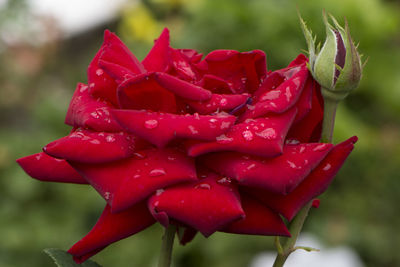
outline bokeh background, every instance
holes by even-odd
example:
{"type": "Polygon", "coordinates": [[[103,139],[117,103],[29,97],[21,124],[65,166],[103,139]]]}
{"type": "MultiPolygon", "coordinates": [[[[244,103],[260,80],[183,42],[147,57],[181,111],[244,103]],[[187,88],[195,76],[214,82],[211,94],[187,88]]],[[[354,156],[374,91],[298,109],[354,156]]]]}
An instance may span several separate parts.
{"type": "MultiPolygon", "coordinates": [[[[368,267],[387,267],[400,266],[400,49],[400,1],[386,0],[308,0],[301,1],[279,0],[195,0],[91,1],[1,0],[0,5],[0,267],[29,266],[54,266],[52,262],[41,250],[48,247],[67,249],[89,231],[102,211],[104,201],[90,188],[86,186],[43,183],[29,178],[15,163],[15,159],[41,150],[42,146],[65,135],[70,129],[62,123],[77,81],[86,82],[86,67],[102,43],[102,34],[105,28],[115,31],[140,59],[144,58],[153,41],[165,26],[170,27],[173,46],[177,48],[195,48],[205,53],[222,48],[244,51],[258,49],[266,51],[269,70],[286,66],[306,45],[297,19],[296,6],[315,33],[322,39],[325,35],[320,12],[325,9],[333,14],[343,23],[344,16],[348,19],[354,40],[360,41],[359,50],[369,58],[360,87],[339,106],[334,140],[338,142],[353,135],[360,136],[355,150],[329,189],[321,198],[321,207],[317,210],[313,210],[304,230],[312,233],[328,246],[346,245],[352,247],[368,267]]],[[[215,234],[207,240],[199,235],[188,246],[176,246],[174,253],[174,266],[179,267],[193,266],[236,267],[248,266],[255,254],[272,248],[272,238],[223,234],[215,234]]],[[[158,224],[145,231],[111,246],[93,259],[105,266],[153,266],[157,260],[162,232],[158,224]]]]}

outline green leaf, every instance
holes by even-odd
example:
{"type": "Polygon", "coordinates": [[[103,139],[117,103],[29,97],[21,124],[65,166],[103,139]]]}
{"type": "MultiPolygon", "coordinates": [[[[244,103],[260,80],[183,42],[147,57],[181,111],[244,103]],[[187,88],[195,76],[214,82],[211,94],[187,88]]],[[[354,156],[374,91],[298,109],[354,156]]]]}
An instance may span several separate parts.
{"type": "Polygon", "coordinates": [[[49,249],[44,249],[44,252],[50,256],[58,267],[102,267],[94,261],[88,260],[81,264],[78,264],[74,262],[72,255],[60,249],[54,248],[47,248],[49,249]]]}

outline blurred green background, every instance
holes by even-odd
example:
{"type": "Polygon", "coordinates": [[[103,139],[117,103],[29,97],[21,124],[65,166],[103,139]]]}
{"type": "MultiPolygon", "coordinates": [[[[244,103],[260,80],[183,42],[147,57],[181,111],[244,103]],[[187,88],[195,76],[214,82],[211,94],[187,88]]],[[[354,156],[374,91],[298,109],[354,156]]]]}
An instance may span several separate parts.
{"type": "MultiPolygon", "coordinates": [[[[339,106],[334,140],[338,142],[353,135],[360,136],[355,150],[328,191],[322,196],[320,209],[312,211],[305,228],[330,246],[345,245],[354,248],[368,267],[376,266],[387,267],[400,266],[400,212],[399,208],[400,198],[400,2],[385,0],[313,0],[301,1],[279,0],[264,1],[260,0],[158,0],[128,1],[114,18],[73,35],[64,36],[52,18],[40,18],[45,30],[39,34],[35,23],[37,16],[31,13],[29,6],[24,0],[2,1],[0,12],[0,249],[0,267],[29,266],[54,266],[50,259],[40,251],[46,247],[67,249],[93,226],[103,208],[103,200],[88,186],[43,183],[29,178],[15,163],[16,158],[38,152],[46,144],[65,135],[69,130],[63,123],[69,101],[77,82],[86,81],[86,67],[102,42],[102,33],[105,27],[115,31],[140,59],[144,57],[162,28],[166,26],[170,28],[173,46],[179,48],[195,48],[205,53],[215,49],[236,49],[242,51],[261,49],[266,52],[269,70],[285,66],[306,47],[296,13],[296,7],[322,42],[324,35],[321,13],[323,8],[333,14],[343,23],[344,16],[348,19],[354,40],[360,41],[359,50],[369,58],[360,87],[339,106]],[[44,34],[50,41],[39,41],[44,34]],[[19,40],[14,34],[19,33],[19,40]]],[[[176,267],[200,266],[233,267],[247,266],[255,254],[272,248],[272,238],[221,234],[215,234],[207,240],[199,235],[187,246],[175,246],[174,263],[176,267]]],[[[156,225],[132,237],[112,245],[93,259],[105,266],[153,266],[157,260],[162,232],[160,225],[156,225]]]]}

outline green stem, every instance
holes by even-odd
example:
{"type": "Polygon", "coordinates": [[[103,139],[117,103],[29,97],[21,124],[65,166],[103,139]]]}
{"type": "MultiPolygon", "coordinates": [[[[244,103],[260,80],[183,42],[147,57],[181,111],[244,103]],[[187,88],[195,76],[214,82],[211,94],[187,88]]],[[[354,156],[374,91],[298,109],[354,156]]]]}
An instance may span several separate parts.
{"type": "Polygon", "coordinates": [[[161,250],[159,258],[158,267],[170,267],[171,263],[171,258],[174,240],[175,235],[176,231],[176,226],[171,224],[165,229],[164,235],[162,239],[162,243],[161,250]]]}
{"type": "MultiPolygon", "coordinates": [[[[304,224],[306,218],[312,205],[312,201],[311,201],[301,209],[291,223],[290,222],[289,230],[292,236],[289,238],[285,238],[285,242],[283,246],[280,244],[279,239],[276,239],[276,244],[278,252],[273,267],[280,267],[284,266],[285,261],[294,250],[295,244],[304,224]]],[[[326,96],[324,98],[324,114],[322,128],[321,138],[321,142],[326,143],[332,143],[333,132],[335,120],[336,111],[339,101],[326,96]]]]}

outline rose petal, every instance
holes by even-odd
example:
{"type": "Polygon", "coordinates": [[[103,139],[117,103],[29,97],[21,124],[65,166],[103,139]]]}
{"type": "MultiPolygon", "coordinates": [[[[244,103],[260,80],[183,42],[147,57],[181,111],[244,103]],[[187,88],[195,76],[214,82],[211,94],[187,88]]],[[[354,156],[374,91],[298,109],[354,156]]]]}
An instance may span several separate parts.
{"type": "Polygon", "coordinates": [[[212,140],[229,130],[235,121],[235,117],[230,115],[200,115],[196,114],[192,115],[178,115],[166,113],[149,112],[134,110],[113,110],[112,113],[119,123],[130,132],[160,147],[164,146],[170,141],[175,138],[188,138],[200,140],[212,140]]]}
{"type": "Polygon", "coordinates": [[[209,74],[214,75],[227,81],[230,85],[232,92],[238,94],[245,92],[254,92],[258,87],[266,72],[266,61],[264,52],[257,50],[242,53],[232,50],[215,50],[208,54],[203,61],[196,65],[202,75],[209,74]]]}
{"type": "Polygon", "coordinates": [[[102,164],[87,164],[71,162],[71,165],[82,174],[89,183],[99,192],[112,208],[112,212],[119,212],[144,199],[157,190],[178,183],[197,180],[193,160],[189,158],[184,154],[173,149],[150,149],[136,152],[135,157],[119,161],[102,164]]]}
{"type": "Polygon", "coordinates": [[[310,201],[321,194],[325,191],[348,156],[354,147],[354,143],[357,141],[357,137],[353,137],[335,146],[326,157],[310,174],[300,185],[289,194],[285,196],[258,189],[251,189],[247,188],[246,191],[289,220],[292,220],[299,210],[310,201]]]}
{"type": "Polygon", "coordinates": [[[198,232],[198,231],[190,227],[186,227],[180,226],[182,227],[179,227],[177,232],[178,234],[179,242],[181,245],[185,245],[193,240],[196,235],[198,232]]]}
{"type": "Polygon", "coordinates": [[[111,208],[107,205],[96,224],[88,234],[69,249],[68,252],[73,255],[74,259],[78,264],[83,262],[109,245],[115,242],[137,233],[152,225],[155,221],[147,209],[146,202],[141,202],[120,213],[111,213],[111,208]]]}
{"type": "Polygon", "coordinates": [[[282,153],[283,143],[288,130],[296,114],[296,110],[293,109],[283,114],[267,118],[249,119],[242,123],[234,125],[229,132],[226,133],[217,137],[215,142],[199,143],[194,145],[189,148],[188,153],[191,156],[198,156],[205,153],[221,151],[234,151],[267,157],[276,156],[282,153]]]}
{"type": "Polygon", "coordinates": [[[147,74],[138,75],[132,78],[126,80],[117,88],[118,96],[118,102],[120,107],[126,109],[147,109],[155,111],[160,111],[174,113],[176,112],[176,102],[174,94],[159,84],[155,78],[156,74],[154,73],[145,73],[147,74]]]}
{"type": "Polygon", "coordinates": [[[194,68],[192,63],[188,57],[178,49],[171,49],[170,51],[172,59],[171,64],[171,69],[167,72],[170,74],[182,80],[188,81],[190,82],[194,81],[198,79],[198,75],[195,68],[194,68]]]}
{"type": "Polygon", "coordinates": [[[97,131],[118,132],[123,130],[110,114],[110,108],[112,108],[112,105],[104,101],[96,100],[90,96],[87,85],[80,83],[78,83],[77,87],[70,103],[65,120],[66,124],[76,127],[82,127],[89,128],[93,129],[97,131]]]}
{"type": "Polygon", "coordinates": [[[288,133],[288,139],[295,139],[301,142],[316,142],[320,139],[322,127],[323,111],[323,103],[319,85],[313,80],[312,99],[312,109],[299,121],[293,124],[291,128],[288,133]]]}
{"type": "Polygon", "coordinates": [[[241,207],[238,192],[233,184],[218,183],[219,178],[214,175],[206,178],[198,182],[182,185],[175,186],[167,189],[163,192],[152,196],[149,200],[149,208],[154,217],[166,227],[169,223],[169,218],[172,218],[188,225],[198,230],[206,237],[230,223],[243,217],[244,213],[241,207]]]}
{"type": "Polygon", "coordinates": [[[163,72],[167,70],[170,59],[170,45],[169,30],[165,27],[159,38],[155,42],[153,47],[145,58],[142,63],[147,71],[151,72],[158,71],[163,72]]]}
{"type": "Polygon", "coordinates": [[[54,182],[72,183],[81,184],[87,184],[87,181],[77,172],[63,159],[57,159],[52,157],[42,152],[39,153],[35,154],[18,159],[17,158],[17,162],[25,172],[33,178],[43,181],[54,182]]]}
{"type": "Polygon", "coordinates": [[[258,157],[239,153],[227,152],[214,153],[205,155],[202,160],[203,164],[216,172],[237,180],[240,185],[265,189],[280,194],[287,194],[294,190],[307,176],[325,157],[332,148],[332,144],[306,143],[308,144],[288,145],[284,146],[283,154],[277,157],[271,158],[258,157]]]}
{"type": "Polygon", "coordinates": [[[89,130],[78,129],[67,136],[52,142],[43,148],[44,152],[54,157],[84,163],[103,163],[127,158],[132,156],[135,150],[141,150],[149,145],[148,143],[124,132],[116,133],[96,132],[89,130]]]}
{"type": "Polygon", "coordinates": [[[250,196],[246,194],[242,193],[241,196],[241,201],[243,209],[246,215],[242,220],[236,221],[219,231],[239,234],[260,235],[285,236],[290,236],[290,234],[284,223],[278,213],[273,212],[272,210],[265,206],[255,199],[250,196]]]}
{"type": "Polygon", "coordinates": [[[117,85],[114,81],[115,77],[110,77],[110,73],[106,73],[102,67],[106,64],[113,64],[122,68],[124,68],[136,74],[145,72],[144,68],[136,58],[115,34],[107,30],[104,33],[104,41],[100,49],[90,64],[88,70],[88,81],[90,88],[90,92],[93,96],[103,98],[116,105],[117,104],[116,91],[117,85]],[[104,63],[99,64],[99,60],[104,63]]]}
{"type": "Polygon", "coordinates": [[[240,120],[242,121],[248,118],[255,118],[263,116],[269,113],[281,113],[286,111],[295,105],[301,94],[305,83],[308,77],[308,70],[306,64],[304,64],[299,66],[288,68],[281,74],[286,78],[277,88],[267,88],[271,83],[267,78],[260,88],[264,93],[258,93],[259,95],[256,102],[249,108],[246,111],[242,116],[240,120]]]}
{"type": "Polygon", "coordinates": [[[224,94],[229,94],[233,93],[228,83],[228,82],[221,78],[213,75],[207,74],[206,73],[198,83],[198,85],[213,92],[213,93],[224,94]]]}
{"type": "Polygon", "coordinates": [[[230,95],[226,94],[212,94],[211,99],[204,101],[186,101],[195,111],[201,114],[208,114],[213,113],[219,111],[229,111],[239,106],[245,104],[249,97],[249,94],[230,95]]]}

